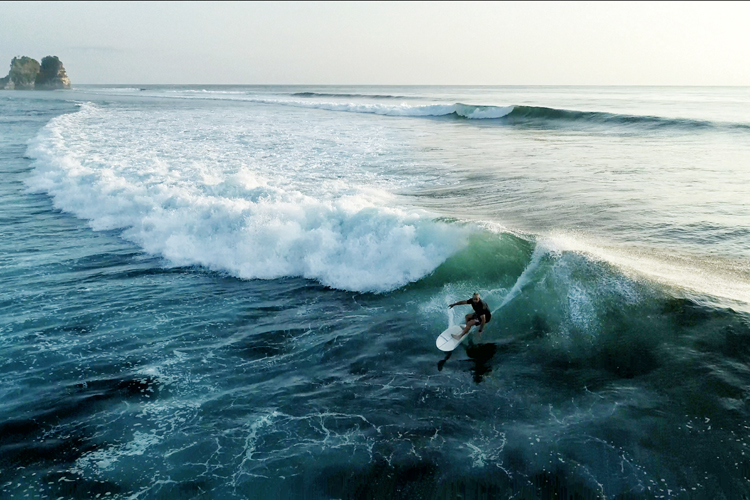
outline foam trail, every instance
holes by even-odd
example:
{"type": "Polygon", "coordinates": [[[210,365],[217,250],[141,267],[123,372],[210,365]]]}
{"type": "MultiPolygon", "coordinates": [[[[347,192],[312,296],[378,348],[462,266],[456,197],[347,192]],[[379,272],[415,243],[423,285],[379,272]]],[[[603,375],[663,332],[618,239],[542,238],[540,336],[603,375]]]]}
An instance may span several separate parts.
{"type": "Polygon", "coordinates": [[[497,311],[505,306],[518,296],[523,289],[531,280],[531,274],[538,268],[542,258],[550,251],[538,243],[537,243],[529,263],[516,281],[514,285],[504,298],[501,304],[492,311],[493,315],[497,311]]]}

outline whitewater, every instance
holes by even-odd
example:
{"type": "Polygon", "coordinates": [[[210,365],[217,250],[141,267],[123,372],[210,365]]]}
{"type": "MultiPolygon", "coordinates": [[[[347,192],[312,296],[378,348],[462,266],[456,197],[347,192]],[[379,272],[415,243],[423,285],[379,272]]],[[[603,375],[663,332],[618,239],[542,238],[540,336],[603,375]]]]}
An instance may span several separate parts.
{"type": "Polygon", "coordinates": [[[453,495],[537,498],[571,495],[587,498],[735,498],[750,493],[750,459],[746,460],[750,349],[750,98],[743,88],[131,86],[82,86],[67,92],[4,93],[0,98],[0,165],[3,170],[0,313],[0,423],[0,490],[4,496],[152,498],[167,496],[241,498],[435,498],[453,495]],[[494,313],[486,332],[447,356],[434,348],[435,337],[469,311],[446,306],[479,291],[494,313]]]}
{"type": "Polygon", "coordinates": [[[381,181],[376,173],[355,170],[372,156],[374,137],[366,145],[340,135],[335,138],[346,153],[319,154],[314,145],[338,131],[316,131],[307,149],[277,138],[285,132],[279,124],[266,122],[249,131],[246,123],[216,123],[215,117],[191,115],[186,122],[181,115],[146,116],[141,112],[107,113],[92,104],[84,104],[81,111],[54,119],[29,149],[40,165],[28,182],[32,190],[53,193],[57,206],[89,221],[93,229],[125,229],[123,236],[153,254],[164,256],[174,265],[200,265],[246,279],[303,276],[332,287],[357,291],[388,291],[421,278],[464,244],[464,230],[433,222],[424,214],[391,206],[394,195],[381,186],[387,183],[414,184],[420,177],[393,173],[381,181]],[[182,127],[213,142],[208,150],[204,142],[186,142],[179,136],[166,139],[171,130],[182,127]],[[114,140],[133,120],[143,124],[137,135],[114,140]],[[282,156],[279,151],[292,149],[291,154],[282,156]]]}

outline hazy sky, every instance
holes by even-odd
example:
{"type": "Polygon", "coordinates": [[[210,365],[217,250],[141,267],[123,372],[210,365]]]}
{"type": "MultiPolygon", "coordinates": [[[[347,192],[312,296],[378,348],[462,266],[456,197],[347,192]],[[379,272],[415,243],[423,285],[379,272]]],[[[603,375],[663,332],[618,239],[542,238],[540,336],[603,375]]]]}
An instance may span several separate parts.
{"type": "Polygon", "coordinates": [[[73,83],[345,84],[650,85],[750,85],[750,3],[387,3],[68,3],[28,3],[0,2],[0,65],[9,65],[12,56],[27,55],[38,59],[49,54],[60,56],[73,83]]]}

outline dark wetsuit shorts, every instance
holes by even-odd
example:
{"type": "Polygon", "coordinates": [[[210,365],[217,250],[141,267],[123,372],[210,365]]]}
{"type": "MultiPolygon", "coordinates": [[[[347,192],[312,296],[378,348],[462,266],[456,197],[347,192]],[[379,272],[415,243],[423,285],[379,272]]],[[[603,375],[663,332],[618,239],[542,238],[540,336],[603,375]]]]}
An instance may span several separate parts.
{"type": "MultiPolygon", "coordinates": [[[[485,323],[489,323],[491,319],[491,314],[488,310],[484,313],[485,319],[485,323]]],[[[480,313],[474,313],[471,319],[473,319],[477,320],[481,322],[480,313]]]]}
{"type": "Polygon", "coordinates": [[[488,306],[485,302],[481,300],[475,304],[469,300],[469,304],[473,306],[474,312],[471,319],[475,319],[481,322],[481,316],[484,315],[485,317],[485,323],[489,323],[491,319],[491,313],[488,306]]]}

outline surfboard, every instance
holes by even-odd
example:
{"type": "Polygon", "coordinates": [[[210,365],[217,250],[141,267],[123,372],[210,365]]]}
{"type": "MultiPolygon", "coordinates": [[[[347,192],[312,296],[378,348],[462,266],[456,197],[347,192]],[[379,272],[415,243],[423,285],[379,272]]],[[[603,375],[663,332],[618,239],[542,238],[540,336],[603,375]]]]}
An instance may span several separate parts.
{"type": "Polygon", "coordinates": [[[442,351],[452,351],[465,339],[469,336],[468,332],[461,340],[457,340],[452,337],[452,334],[460,334],[464,327],[464,325],[453,325],[441,333],[439,337],[436,340],[436,346],[442,351]]]}

